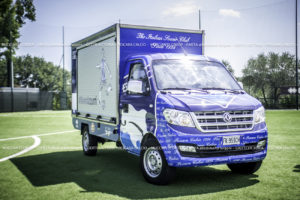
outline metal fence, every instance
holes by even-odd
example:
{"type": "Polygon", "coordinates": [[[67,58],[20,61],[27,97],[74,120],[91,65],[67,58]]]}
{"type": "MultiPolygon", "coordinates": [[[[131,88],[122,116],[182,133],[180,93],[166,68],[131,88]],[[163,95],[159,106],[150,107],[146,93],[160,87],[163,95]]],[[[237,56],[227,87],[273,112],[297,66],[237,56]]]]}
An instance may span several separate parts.
{"type": "Polygon", "coordinates": [[[14,88],[12,89],[8,87],[3,87],[1,88],[0,89],[0,112],[7,112],[28,111],[49,110],[53,110],[53,102],[54,92],[44,91],[40,91],[39,88],[14,88]]]}
{"type": "Polygon", "coordinates": [[[265,98],[267,99],[261,98],[256,98],[261,101],[265,108],[270,109],[296,109],[296,99],[295,95],[283,95],[283,96],[279,98],[276,100],[273,98],[265,98]],[[266,99],[267,103],[265,101],[266,99]]]}

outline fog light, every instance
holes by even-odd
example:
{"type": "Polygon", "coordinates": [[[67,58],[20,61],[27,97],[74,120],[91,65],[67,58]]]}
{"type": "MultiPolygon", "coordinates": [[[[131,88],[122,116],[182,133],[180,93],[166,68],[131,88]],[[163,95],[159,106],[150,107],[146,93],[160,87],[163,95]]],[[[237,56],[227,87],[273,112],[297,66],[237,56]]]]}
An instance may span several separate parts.
{"type": "Polygon", "coordinates": [[[257,143],[257,148],[261,149],[265,147],[266,145],[266,140],[262,140],[257,143]]]}
{"type": "Polygon", "coordinates": [[[194,152],[195,154],[196,150],[195,146],[185,145],[179,145],[178,147],[180,151],[185,152],[194,152]]]}

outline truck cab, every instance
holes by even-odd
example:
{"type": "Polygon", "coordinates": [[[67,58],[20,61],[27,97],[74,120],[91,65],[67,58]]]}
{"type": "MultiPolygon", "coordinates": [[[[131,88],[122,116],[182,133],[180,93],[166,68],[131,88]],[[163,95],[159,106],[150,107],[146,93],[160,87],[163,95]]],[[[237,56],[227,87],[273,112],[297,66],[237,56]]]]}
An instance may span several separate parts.
{"type": "MultiPolygon", "coordinates": [[[[95,155],[97,151],[97,143],[102,142],[113,141],[130,153],[140,157],[140,163],[143,175],[148,182],[156,184],[167,184],[174,178],[176,167],[190,167],[221,164],[226,164],[234,172],[245,174],[251,174],[258,170],[267,153],[267,131],[264,109],[260,102],[245,92],[241,86],[223,64],[217,60],[206,56],[187,52],[183,46],[179,44],[181,52],[171,51],[138,53],[137,49],[128,54],[128,49],[124,50],[120,49],[115,53],[121,57],[117,61],[118,70],[109,67],[110,63],[107,55],[100,59],[101,74],[96,78],[99,92],[89,92],[87,96],[85,92],[91,87],[87,82],[82,89],[79,84],[86,80],[86,74],[79,80],[77,73],[75,82],[76,104],[72,109],[73,123],[74,127],[81,130],[83,150],[86,155],[95,155]],[[118,114],[110,118],[108,115],[114,111],[118,114]],[[109,96],[111,92],[116,90],[116,94],[109,96]],[[108,108],[107,116],[101,114],[105,112],[108,108]],[[115,87],[112,80],[116,79],[115,87]],[[121,55],[127,51],[126,56],[121,55]],[[112,104],[117,101],[117,105],[112,104]]],[[[96,50],[91,50],[82,53],[82,60],[79,55],[75,56],[76,72],[80,72],[77,65],[85,66],[84,57],[92,54],[96,50]]],[[[152,34],[149,40],[160,38],[160,34],[152,34]]],[[[142,27],[137,32],[135,39],[142,36],[141,29],[146,29],[142,27]]],[[[171,35],[168,29],[168,38],[178,38],[171,35]]],[[[122,33],[115,39],[121,41],[122,33]]],[[[77,52],[81,50],[77,48],[73,48],[77,52]]],[[[99,60],[95,53],[95,60],[99,60]]]]}

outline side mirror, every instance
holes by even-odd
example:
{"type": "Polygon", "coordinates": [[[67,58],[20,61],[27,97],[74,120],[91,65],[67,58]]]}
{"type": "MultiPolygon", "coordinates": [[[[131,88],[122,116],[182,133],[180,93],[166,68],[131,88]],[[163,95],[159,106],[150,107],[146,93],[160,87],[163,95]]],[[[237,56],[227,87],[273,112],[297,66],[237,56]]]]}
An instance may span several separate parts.
{"type": "Polygon", "coordinates": [[[244,88],[243,87],[243,83],[242,82],[238,82],[238,83],[243,90],[244,88]]]}
{"type": "Polygon", "coordinates": [[[138,80],[130,80],[128,83],[127,91],[132,93],[139,94],[143,94],[143,82],[138,80]]]}

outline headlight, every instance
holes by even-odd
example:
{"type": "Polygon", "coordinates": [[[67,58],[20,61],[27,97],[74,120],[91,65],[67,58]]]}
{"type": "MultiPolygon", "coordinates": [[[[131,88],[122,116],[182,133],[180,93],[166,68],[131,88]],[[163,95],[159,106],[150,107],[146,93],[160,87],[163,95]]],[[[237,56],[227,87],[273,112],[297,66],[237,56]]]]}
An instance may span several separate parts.
{"type": "Polygon", "coordinates": [[[163,112],[163,114],[168,123],[180,126],[194,127],[194,124],[192,119],[189,113],[188,112],[180,111],[172,109],[165,109],[163,112]]]}
{"type": "Polygon", "coordinates": [[[254,122],[257,124],[263,122],[265,122],[265,110],[263,106],[261,106],[261,107],[255,110],[254,111],[254,122]]]}

